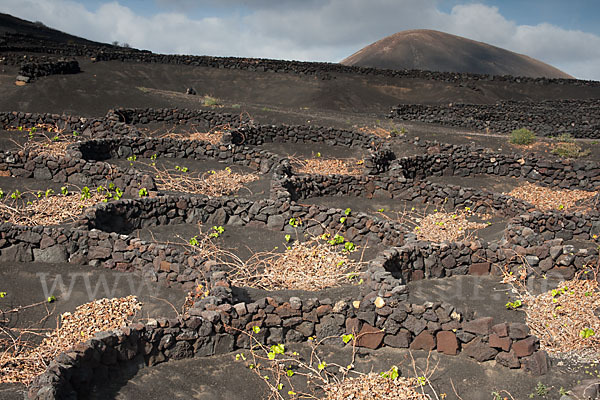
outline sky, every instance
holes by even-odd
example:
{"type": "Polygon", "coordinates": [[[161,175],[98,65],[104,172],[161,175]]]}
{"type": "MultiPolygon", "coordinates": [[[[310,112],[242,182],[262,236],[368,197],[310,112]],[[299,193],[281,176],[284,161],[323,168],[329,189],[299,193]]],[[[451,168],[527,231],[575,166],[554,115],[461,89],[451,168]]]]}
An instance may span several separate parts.
{"type": "Polygon", "coordinates": [[[338,62],[365,46],[386,36],[408,29],[433,29],[488,43],[544,61],[580,79],[600,80],[600,0],[594,0],[288,0],[0,0],[0,11],[31,21],[40,21],[50,27],[95,41],[127,43],[133,47],[163,53],[271,58],[308,61],[338,62]]]}

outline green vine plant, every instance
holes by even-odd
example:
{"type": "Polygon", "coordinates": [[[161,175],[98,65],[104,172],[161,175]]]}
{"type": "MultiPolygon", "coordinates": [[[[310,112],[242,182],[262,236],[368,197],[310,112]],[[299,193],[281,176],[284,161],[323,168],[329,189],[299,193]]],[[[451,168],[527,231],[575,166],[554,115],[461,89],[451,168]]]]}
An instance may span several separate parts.
{"type": "Polygon", "coordinates": [[[210,238],[217,238],[225,232],[225,229],[221,226],[214,226],[212,227],[212,231],[209,235],[210,238]]]}
{"type": "MultiPolygon", "coordinates": [[[[376,381],[377,394],[384,393],[391,395],[398,393],[398,400],[403,395],[410,395],[411,399],[421,400],[432,399],[423,389],[428,385],[437,400],[439,398],[430,383],[430,378],[434,371],[421,374],[415,378],[402,378],[398,366],[393,366],[388,370],[377,374],[360,372],[355,369],[358,336],[351,334],[344,334],[340,336],[329,336],[319,340],[313,337],[308,340],[309,351],[303,350],[295,351],[280,343],[265,346],[260,339],[262,329],[258,326],[253,326],[247,332],[231,327],[227,328],[243,333],[248,339],[248,353],[239,352],[234,357],[237,362],[242,362],[262,379],[269,389],[269,399],[281,400],[288,399],[321,399],[323,394],[334,392],[339,395],[340,391],[344,392],[353,386],[353,379],[364,379],[370,382],[376,381]],[[341,364],[324,359],[321,349],[325,342],[337,341],[352,347],[348,362],[341,364]],[[298,389],[300,381],[305,381],[308,391],[302,391],[298,389]]],[[[352,394],[345,394],[344,398],[357,398],[352,394]]],[[[417,369],[413,359],[413,368],[416,374],[417,369]]]]}
{"type": "Polygon", "coordinates": [[[522,300],[518,299],[512,302],[507,302],[506,305],[505,305],[507,309],[511,310],[515,310],[523,306],[522,300]]]}

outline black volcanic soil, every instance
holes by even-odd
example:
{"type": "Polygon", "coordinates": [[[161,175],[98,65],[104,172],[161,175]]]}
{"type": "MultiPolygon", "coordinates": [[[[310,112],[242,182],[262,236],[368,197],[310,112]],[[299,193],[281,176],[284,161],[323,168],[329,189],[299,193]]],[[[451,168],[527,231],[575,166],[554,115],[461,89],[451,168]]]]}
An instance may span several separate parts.
{"type": "MultiPolygon", "coordinates": [[[[225,224],[223,233],[213,240],[220,248],[231,252],[244,262],[250,259],[254,254],[268,252],[279,253],[283,252],[288,244],[285,240],[286,233],[290,231],[291,241],[299,241],[303,242],[309,238],[302,229],[281,231],[267,228],[264,224],[249,224],[245,226],[238,226],[225,224]]],[[[172,246],[186,246],[191,238],[201,233],[213,233],[213,224],[210,220],[205,224],[201,225],[197,224],[162,225],[135,230],[130,234],[143,240],[161,243],[168,243],[172,246]]],[[[357,246],[358,251],[351,253],[350,258],[358,260],[368,261],[376,256],[381,249],[376,246],[363,247],[357,246]]]]}
{"type": "Polygon", "coordinates": [[[500,99],[533,100],[564,98],[590,98],[599,96],[600,88],[591,88],[553,85],[515,84],[496,82],[477,82],[478,91],[451,83],[414,79],[338,74],[332,80],[320,80],[313,76],[232,70],[176,65],[126,63],[115,61],[94,63],[84,58],[78,58],[82,72],[75,75],[58,75],[45,77],[25,86],[14,86],[16,71],[5,68],[6,72],[0,74],[0,84],[5,90],[0,102],[0,110],[20,110],[34,112],[68,113],[86,116],[103,115],[107,109],[117,106],[130,107],[176,107],[203,108],[202,94],[217,97],[226,108],[235,113],[247,111],[252,115],[283,110],[309,121],[312,111],[329,111],[385,115],[392,106],[401,103],[418,103],[443,104],[452,102],[484,104],[493,103],[500,99]],[[185,89],[190,86],[195,87],[199,96],[185,95],[185,89]]]}
{"type": "MultiPolygon", "coordinates": [[[[359,349],[355,359],[355,369],[360,372],[381,372],[389,370],[393,365],[398,366],[402,376],[414,377],[426,375],[421,371],[435,371],[430,378],[433,387],[439,395],[445,394],[447,399],[461,399],[478,400],[493,399],[492,391],[507,391],[502,394],[517,399],[526,399],[534,393],[539,381],[549,388],[549,394],[542,398],[556,400],[560,398],[559,389],[571,387],[578,381],[589,377],[584,370],[573,371],[562,368],[553,368],[549,374],[542,377],[536,377],[521,373],[516,380],[514,371],[497,366],[492,362],[480,363],[462,356],[446,356],[435,352],[430,355],[423,351],[411,351],[400,349],[385,348],[375,351],[359,349]],[[417,373],[413,366],[413,358],[417,373]]],[[[129,372],[125,377],[136,375],[128,381],[117,381],[98,389],[88,398],[96,400],[144,398],[149,400],[171,398],[192,398],[206,400],[253,399],[266,398],[266,385],[243,362],[235,361],[235,355],[243,352],[248,357],[248,351],[241,351],[205,358],[196,358],[170,362],[153,367],[129,372]]],[[[342,348],[330,345],[322,347],[320,355],[330,364],[348,365],[352,359],[351,347],[342,348]]],[[[309,390],[304,380],[297,374],[293,382],[296,390],[309,390]]],[[[305,355],[310,349],[307,345],[295,345],[288,347],[305,355]]],[[[290,388],[286,385],[281,392],[285,399],[290,388]]],[[[431,389],[426,387],[426,392],[431,393],[431,389]]]]}
{"type": "Polygon", "coordinates": [[[7,292],[7,296],[1,299],[3,308],[24,306],[42,301],[53,295],[58,301],[48,305],[49,309],[55,311],[42,325],[37,324],[46,314],[44,305],[32,308],[18,314],[18,319],[12,320],[11,325],[22,328],[32,327],[43,328],[56,328],[56,317],[65,312],[73,311],[78,305],[102,298],[123,297],[135,294],[144,305],[142,309],[136,316],[136,320],[144,320],[148,318],[171,317],[177,316],[173,307],[180,311],[185,297],[185,291],[150,282],[130,273],[115,272],[107,269],[94,270],[87,266],[69,263],[55,264],[37,262],[27,263],[0,261],[0,279],[3,291],[7,292]]]}

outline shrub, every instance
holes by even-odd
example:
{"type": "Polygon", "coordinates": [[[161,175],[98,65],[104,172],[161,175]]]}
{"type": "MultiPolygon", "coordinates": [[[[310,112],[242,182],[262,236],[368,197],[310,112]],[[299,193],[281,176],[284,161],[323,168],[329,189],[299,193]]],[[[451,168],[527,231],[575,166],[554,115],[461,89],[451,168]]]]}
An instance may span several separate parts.
{"type": "Polygon", "coordinates": [[[206,95],[205,97],[204,95],[203,104],[205,106],[215,106],[220,104],[219,100],[217,98],[210,96],[206,95]]]}
{"type": "Polygon", "coordinates": [[[510,138],[510,143],[520,145],[527,145],[531,144],[535,142],[535,134],[531,131],[525,128],[520,128],[522,129],[512,130],[510,138]]]}
{"type": "Polygon", "coordinates": [[[561,134],[557,139],[558,143],[552,147],[551,153],[559,156],[565,158],[577,158],[586,156],[590,154],[591,150],[584,150],[576,143],[571,135],[567,134],[561,134]]]}

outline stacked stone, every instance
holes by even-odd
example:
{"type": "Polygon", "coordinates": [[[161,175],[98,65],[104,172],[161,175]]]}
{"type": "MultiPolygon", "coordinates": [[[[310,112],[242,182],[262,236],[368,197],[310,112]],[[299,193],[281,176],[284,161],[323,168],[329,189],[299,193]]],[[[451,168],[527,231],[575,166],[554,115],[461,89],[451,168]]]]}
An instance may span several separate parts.
{"type": "Polygon", "coordinates": [[[109,118],[87,118],[74,116],[45,113],[29,113],[12,111],[14,112],[0,112],[0,125],[4,129],[12,128],[13,129],[21,127],[25,131],[39,124],[49,125],[63,131],[64,134],[70,135],[76,132],[86,138],[99,138],[113,136],[136,136],[140,134],[135,128],[113,119],[109,118]]]}
{"type": "Polygon", "coordinates": [[[123,189],[126,194],[136,193],[141,188],[145,188],[149,191],[155,191],[156,187],[152,178],[148,175],[142,174],[132,169],[124,171],[106,162],[89,162],[77,157],[71,157],[74,153],[68,154],[64,157],[56,157],[47,153],[25,152],[21,151],[17,152],[0,152],[0,170],[15,177],[24,178],[31,178],[70,183],[75,185],[96,187],[102,185],[107,186],[111,182],[123,189]]]}
{"type": "Polygon", "coordinates": [[[32,79],[44,76],[53,75],[75,74],[81,72],[78,61],[74,60],[67,61],[65,60],[57,60],[59,61],[37,62],[28,62],[22,63],[19,71],[19,75],[32,79]]]}
{"type": "Polygon", "coordinates": [[[509,133],[516,129],[526,128],[541,136],[555,136],[566,133],[578,138],[600,138],[600,121],[598,117],[600,109],[600,101],[592,99],[587,100],[550,100],[539,102],[502,101],[492,105],[473,104],[421,105],[404,104],[393,107],[389,117],[403,120],[416,121],[481,130],[488,129],[500,133],[509,133]]]}

